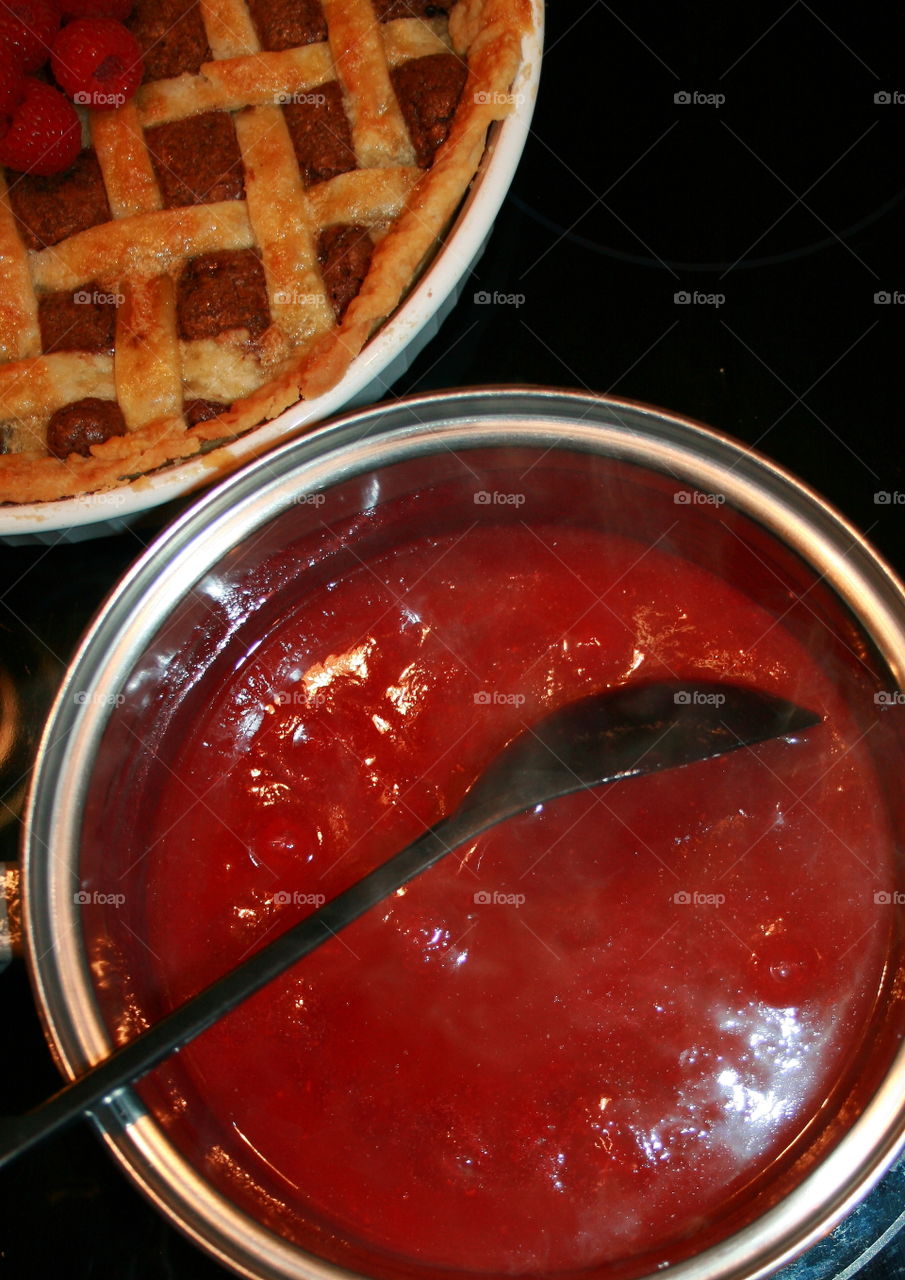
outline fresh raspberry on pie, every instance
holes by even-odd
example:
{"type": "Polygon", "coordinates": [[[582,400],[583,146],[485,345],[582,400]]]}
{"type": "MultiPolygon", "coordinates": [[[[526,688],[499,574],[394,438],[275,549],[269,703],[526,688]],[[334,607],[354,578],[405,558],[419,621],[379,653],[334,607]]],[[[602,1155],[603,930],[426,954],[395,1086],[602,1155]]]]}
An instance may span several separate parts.
{"type": "Polygon", "coordinates": [[[63,29],[53,45],[51,63],[54,76],[75,103],[98,110],[109,110],[120,106],[133,96],[142,80],[143,66],[141,51],[135,37],[119,22],[106,18],[74,20],[63,29]]]}
{"type": "Polygon", "coordinates": [[[134,0],[60,0],[60,7],[63,19],[67,21],[74,18],[106,18],[113,19],[123,22],[129,17],[134,7],[134,0]]]}
{"type": "Polygon", "coordinates": [[[9,127],[0,141],[0,163],[18,171],[47,176],[61,172],[74,163],[81,147],[81,125],[72,104],[55,88],[32,77],[25,77],[24,97],[12,116],[9,127]]]}
{"type": "Polygon", "coordinates": [[[0,6],[0,61],[5,63],[8,59],[23,72],[36,71],[46,62],[60,25],[60,13],[51,0],[4,0],[0,6]]]}

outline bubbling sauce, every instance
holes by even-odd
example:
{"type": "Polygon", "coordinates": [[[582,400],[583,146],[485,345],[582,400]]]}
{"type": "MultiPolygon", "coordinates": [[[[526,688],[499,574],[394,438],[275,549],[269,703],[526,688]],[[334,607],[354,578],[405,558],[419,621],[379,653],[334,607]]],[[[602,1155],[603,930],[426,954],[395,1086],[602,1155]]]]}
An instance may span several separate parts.
{"type": "Polygon", "coordinates": [[[738,680],[819,710],[825,723],[804,735],[546,804],[456,851],[205,1033],[178,1056],[178,1068],[219,1121],[218,1137],[192,1154],[207,1174],[248,1203],[278,1203],[380,1256],[446,1268],[514,1273],[584,1268],[641,1255],[667,1259],[677,1242],[705,1235],[795,1153],[850,1067],[880,985],[886,946],[872,894],[888,882],[891,839],[874,799],[873,768],[831,674],[777,620],[719,578],[678,558],[615,535],[514,522],[414,540],[326,583],[242,652],[229,678],[208,695],[170,763],[149,838],[147,943],[167,1005],[174,1005],[396,851],[453,806],[490,757],[518,730],[564,702],[611,685],[667,677],[738,680]]]}

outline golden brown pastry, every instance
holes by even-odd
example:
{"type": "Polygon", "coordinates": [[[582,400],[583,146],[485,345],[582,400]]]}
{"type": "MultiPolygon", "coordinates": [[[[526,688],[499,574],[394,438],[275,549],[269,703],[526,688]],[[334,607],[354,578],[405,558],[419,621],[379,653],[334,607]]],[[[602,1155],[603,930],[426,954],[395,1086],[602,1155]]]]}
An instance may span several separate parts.
{"type": "Polygon", "coordinates": [[[489,125],[512,109],[509,93],[532,17],[529,0],[140,0],[129,24],[145,51],[145,82],[134,99],[115,111],[85,111],[84,148],[71,170],[51,178],[0,172],[0,502],[43,501],[109,488],[234,436],[335,385],[378,325],[396,308],[454,213],[482,157],[489,125]]]}

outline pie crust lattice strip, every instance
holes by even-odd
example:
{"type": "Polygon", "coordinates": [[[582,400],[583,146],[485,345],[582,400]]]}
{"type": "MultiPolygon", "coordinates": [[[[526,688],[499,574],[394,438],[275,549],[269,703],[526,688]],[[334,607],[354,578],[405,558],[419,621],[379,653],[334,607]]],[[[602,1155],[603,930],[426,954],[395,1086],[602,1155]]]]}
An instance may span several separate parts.
{"type": "Polygon", "coordinates": [[[51,180],[0,172],[0,502],[46,501],[106,489],[226,440],[335,385],[378,325],[392,313],[448,225],[481,160],[490,123],[508,114],[524,36],[531,28],[530,0],[240,0],[140,0],[131,24],[146,50],[146,81],[133,100],[113,111],[84,110],[84,149],[70,172],[51,180]]]}

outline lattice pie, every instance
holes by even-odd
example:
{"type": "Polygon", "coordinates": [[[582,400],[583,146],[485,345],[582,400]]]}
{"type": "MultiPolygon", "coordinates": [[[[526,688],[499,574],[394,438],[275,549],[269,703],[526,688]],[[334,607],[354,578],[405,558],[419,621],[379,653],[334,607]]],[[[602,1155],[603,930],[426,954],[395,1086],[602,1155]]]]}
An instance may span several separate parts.
{"type": "Polygon", "coordinates": [[[140,0],[129,23],[145,55],[145,81],[135,98],[115,111],[85,111],[84,147],[72,169],[50,178],[0,173],[0,501],[50,500],[116,485],[229,438],[334,385],[376,327],[395,308],[448,223],[481,158],[489,123],[505,114],[531,11],[527,0],[140,0]]]}

